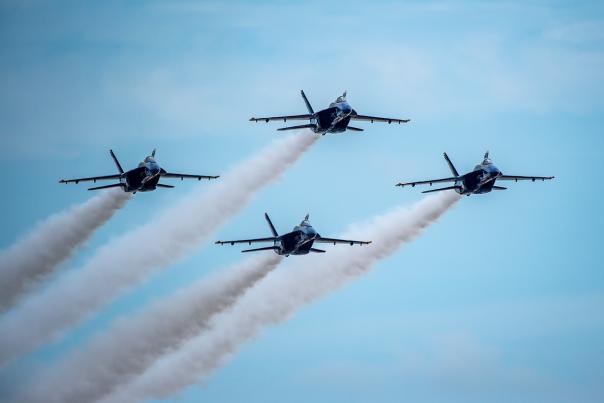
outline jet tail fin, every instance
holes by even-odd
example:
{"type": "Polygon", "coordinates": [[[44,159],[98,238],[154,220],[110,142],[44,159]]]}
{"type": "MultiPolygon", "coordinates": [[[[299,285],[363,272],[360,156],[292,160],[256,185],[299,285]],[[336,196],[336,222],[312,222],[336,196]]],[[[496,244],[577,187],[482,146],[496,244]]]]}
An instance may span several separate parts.
{"type": "Polygon", "coordinates": [[[279,131],[294,130],[308,128],[313,128],[316,126],[313,124],[303,124],[305,125],[300,125],[288,127],[281,128],[277,129],[279,131]]]}
{"type": "Polygon", "coordinates": [[[156,187],[165,188],[173,188],[176,187],[172,185],[160,184],[162,183],[158,183],[157,182],[156,187]]]}
{"type": "Polygon", "coordinates": [[[443,155],[449,167],[449,168],[454,176],[458,177],[459,175],[458,171],[456,169],[448,156],[446,152],[442,154],[443,155]]]}
{"type": "Polygon", "coordinates": [[[493,186],[492,189],[499,190],[505,190],[508,188],[504,187],[498,186],[493,186]]]}
{"type": "Polygon", "coordinates": [[[124,171],[114,153],[111,149],[110,152],[110,154],[115,164],[118,169],[119,173],[124,173],[124,171]]]}
{"type": "Polygon", "coordinates": [[[321,249],[313,248],[311,248],[310,251],[316,253],[325,253],[326,251],[321,249]]]}
{"type": "Polygon", "coordinates": [[[460,188],[457,186],[450,186],[448,187],[441,188],[430,190],[424,191],[421,193],[429,193],[442,191],[456,189],[460,188]]]}
{"type": "Polygon", "coordinates": [[[278,237],[279,236],[270,218],[266,212],[265,214],[265,218],[271,230],[272,234],[274,237],[278,237]]]}
{"type": "Polygon", "coordinates": [[[122,187],[123,189],[123,184],[121,183],[116,183],[118,184],[114,184],[101,186],[96,187],[88,188],[89,192],[91,190],[97,190],[111,188],[118,187],[122,187]]]}
{"type": "Polygon", "coordinates": [[[310,114],[314,114],[314,111],[303,90],[301,90],[301,95],[303,98],[308,111],[310,114]]]}
{"type": "Polygon", "coordinates": [[[265,247],[257,248],[242,250],[241,252],[243,253],[260,251],[271,250],[277,250],[280,248],[276,246],[268,246],[270,247],[265,247]]]}

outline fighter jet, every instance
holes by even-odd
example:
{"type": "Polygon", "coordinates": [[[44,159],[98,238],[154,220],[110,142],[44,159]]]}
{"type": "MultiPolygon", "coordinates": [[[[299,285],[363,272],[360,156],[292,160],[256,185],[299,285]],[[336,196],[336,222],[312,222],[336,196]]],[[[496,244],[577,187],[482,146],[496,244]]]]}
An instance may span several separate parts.
{"type": "Polygon", "coordinates": [[[453,175],[452,177],[415,182],[403,183],[399,183],[395,186],[409,186],[413,187],[417,185],[428,184],[432,187],[432,183],[454,182],[454,185],[442,188],[424,191],[421,193],[428,193],[449,190],[454,190],[461,195],[465,195],[489,193],[492,190],[504,190],[508,188],[494,185],[496,181],[511,180],[515,181],[524,180],[530,180],[533,182],[537,180],[543,181],[553,179],[555,176],[540,177],[542,176],[526,176],[504,175],[492,162],[489,158],[489,152],[487,151],[484,156],[483,160],[480,164],[476,165],[473,171],[460,176],[446,153],[444,153],[444,157],[453,175]]]}
{"type": "Polygon", "coordinates": [[[327,133],[341,133],[347,130],[356,131],[362,131],[365,129],[349,126],[348,125],[351,120],[376,122],[399,123],[406,123],[410,121],[409,119],[400,119],[388,118],[360,115],[355,111],[347,101],[345,92],[325,109],[315,112],[314,111],[303,91],[300,91],[308,110],[308,114],[293,115],[258,118],[252,117],[249,121],[259,122],[280,121],[287,122],[287,120],[309,120],[308,124],[279,128],[278,131],[301,129],[306,128],[310,129],[315,133],[324,135],[327,133]]]}
{"type": "Polygon", "coordinates": [[[311,252],[316,253],[324,253],[325,250],[313,248],[313,243],[331,243],[335,244],[340,243],[352,245],[363,245],[371,243],[371,241],[360,241],[326,238],[319,235],[309,223],[309,215],[307,214],[304,219],[299,225],[294,227],[292,232],[281,235],[278,234],[267,213],[265,213],[265,218],[272,233],[273,237],[227,241],[217,241],[214,243],[222,245],[227,244],[233,245],[237,243],[245,243],[249,244],[263,242],[272,242],[273,246],[242,250],[242,252],[253,252],[258,251],[273,250],[276,254],[285,256],[294,255],[304,255],[311,252]]]}
{"type": "Polygon", "coordinates": [[[139,192],[154,191],[157,187],[164,188],[173,188],[175,186],[158,183],[161,177],[167,178],[194,179],[200,180],[203,179],[215,179],[220,176],[191,175],[187,174],[169,173],[159,166],[155,159],[156,150],[154,149],[151,154],[138,164],[138,167],[125,172],[111,149],[109,152],[119,172],[118,174],[65,180],[61,179],[58,183],[76,183],[90,181],[95,183],[99,180],[119,180],[119,183],[108,185],[89,188],[88,190],[96,190],[116,187],[120,187],[126,192],[130,192],[134,193],[139,192]]]}

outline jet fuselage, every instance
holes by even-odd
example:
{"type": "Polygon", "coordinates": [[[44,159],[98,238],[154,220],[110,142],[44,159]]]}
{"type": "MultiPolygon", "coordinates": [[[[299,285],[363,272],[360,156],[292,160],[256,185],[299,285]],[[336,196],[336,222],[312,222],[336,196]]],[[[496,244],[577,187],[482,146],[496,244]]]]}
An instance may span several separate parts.
{"type": "Polygon", "coordinates": [[[338,99],[336,102],[331,103],[329,107],[320,111],[316,112],[310,122],[316,126],[312,130],[316,133],[320,134],[333,133],[340,133],[345,132],[351,119],[351,115],[356,113],[347,101],[338,99]]]}
{"type": "Polygon", "coordinates": [[[304,255],[309,253],[313,245],[314,241],[319,235],[311,225],[302,224],[293,228],[293,231],[279,236],[275,243],[278,248],[274,250],[276,254],[285,256],[294,255],[304,255]]]}
{"type": "Polygon", "coordinates": [[[162,170],[158,163],[150,156],[140,163],[138,167],[121,174],[119,180],[123,185],[124,192],[143,192],[155,190],[160,179],[162,170]]]}
{"type": "Polygon", "coordinates": [[[497,179],[502,173],[493,163],[484,163],[476,166],[474,171],[461,176],[459,180],[455,182],[455,185],[459,187],[454,190],[461,195],[478,194],[482,194],[491,192],[497,179]]]}

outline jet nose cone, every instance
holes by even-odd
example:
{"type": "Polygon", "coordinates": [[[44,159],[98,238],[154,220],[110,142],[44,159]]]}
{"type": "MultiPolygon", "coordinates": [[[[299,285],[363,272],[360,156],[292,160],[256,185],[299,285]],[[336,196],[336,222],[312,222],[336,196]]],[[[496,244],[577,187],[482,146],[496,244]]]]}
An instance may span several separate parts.
{"type": "Polygon", "coordinates": [[[347,103],[343,103],[339,105],[339,114],[346,116],[350,114],[352,111],[352,107],[347,103]]]}
{"type": "Polygon", "coordinates": [[[156,175],[160,173],[160,169],[158,165],[154,164],[152,164],[147,167],[147,173],[150,175],[156,175]]]}

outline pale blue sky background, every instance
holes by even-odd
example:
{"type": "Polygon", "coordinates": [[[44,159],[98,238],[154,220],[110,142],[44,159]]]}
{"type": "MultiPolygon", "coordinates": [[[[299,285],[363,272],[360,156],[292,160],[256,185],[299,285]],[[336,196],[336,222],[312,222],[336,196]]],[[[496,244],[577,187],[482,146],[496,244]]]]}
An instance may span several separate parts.
{"type": "MultiPolygon", "coordinates": [[[[168,170],[218,174],[279,136],[274,125],[248,123],[249,116],[306,112],[298,91],[304,88],[315,109],[324,107],[347,88],[349,101],[358,112],[413,119],[407,126],[361,124],[366,132],[322,138],[279,183],[259,193],[251,205],[218,233],[218,237],[261,236],[268,231],[260,214],[269,210],[279,231],[286,231],[308,213],[320,233],[337,235],[351,223],[422,198],[418,189],[394,189],[396,181],[438,177],[449,174],[441,152],[447,151],[461,172],[473,168],[487,148],[502,171],[509,174],[557,175],[555,181],[544,183],[510,183],[507,191],[464,199],[425,235],[376,267],[369,275],[303,310],[285,324],[269,329],[203,385],[191,388],[181,396],[181,402],[367,402],[598,402],[604,400],[604,281],[600,171],[604,155],[604,7],[598,2],[267,2],[100,2],[84,6],[81,2],[5,1],[0,7],[0,170],[3,174],[1,247],[6,247],[47,216],[91,196],[83,186],[58,186],[59,177],[113,173],[114,168],[106,150],[113,148],[124,165],[133,166],[156,146],[158,159],[168,170]]],[[[114,319],[241,258],[237,248],[207,246],[121,299],[60,342],[40,350],[2,372],[0,385],[7,394],[11,383],[26,381],[39,365],[50,365],[114,319]]],[[[137,195],[65,269],[76,269],[100,244],[146,221],[194,188],[208,183],[177,183],[177,189],[137,195]]]]}

